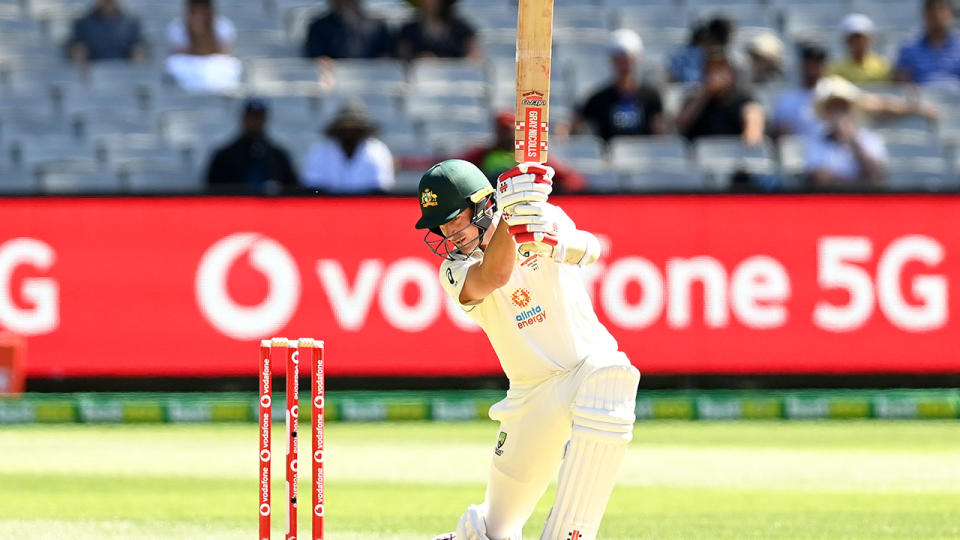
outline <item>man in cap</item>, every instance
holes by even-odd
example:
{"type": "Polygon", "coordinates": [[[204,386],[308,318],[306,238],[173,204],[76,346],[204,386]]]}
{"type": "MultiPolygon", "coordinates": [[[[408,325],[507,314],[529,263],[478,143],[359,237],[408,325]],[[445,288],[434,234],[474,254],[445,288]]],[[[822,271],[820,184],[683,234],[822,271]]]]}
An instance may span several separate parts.
{"type": "Polygon", "coordinates": [[[601,249],[595,236],[579,229],[559,207],[546,202],[552,189],[553,169],[536,163],[523,163],[500,176],[495,191],[478,167],[461,160],[447,160],[433,167],[422,178],[419,187],[420,218],[415,227],[428,230],[425,241],[443,259],[439,278],[444,289],[468,315],[484,329],[511,384],[506,398],[490,408],[489,416],[500,423],[484,503],[469,506],[460,519],[456,532],[438,538],[465,540],[520,540],[522,528],[559,468],[558,496],[540,537],[545,540],[594,539],[633,431],[635,403],[639,374],[595,315],[579,269],[596,261],[601,249]]]}
{"type": "Polygon", "coordinates": [[[612,82],[592,95],[578,110],[572,127],[573,131],[580,131],[586,123],[597,136],[609,142],[613,137],[627,135],[653,135],[665,133],[662,100],[657,89],[641,82],[637,68],[642,56],[643,46],[641,38],[632,30],[620,29],[612,33],[610,47],[610,58],[614,76],[612,82]]]}
{"type": "Polygon", "coordinates": [[[207,174],[208,185],[215,190],[222,188],[235,192],[260,195],[279,193],[282,189],[297,186],[297,176],[287,151],[272,141],[268,136],[266,131],[269,116],[268,105],[260,99],[248,99],[244,105],[241,122],[242,132],[234,141],[217,151],[211,160],[207,174]]]}
{"type": "Polygon", "coordinates": [[[395,181],[393,157],[388,147],[375,136],[376,128],[367,115],[365,107],[361,101],[347,101],[324,131],[328,139],[317,143],[309,150],[303,174],[303,182],[307,187],[330,193],[368,194],[385,191],[392,187],[395,181]]]}
{"type": "Polygon", "coordinates": [[[841,23],[841,29],[848,52],[848,57],[832,65],[830,69],[830,74],[839,76],[855,84],[883,84],[891,82],[892,74],[890,63],[887,59],[871,50],[870,44],[874,28],[872,20],[865,15],[853,13],[846,16],[841,23]]]}

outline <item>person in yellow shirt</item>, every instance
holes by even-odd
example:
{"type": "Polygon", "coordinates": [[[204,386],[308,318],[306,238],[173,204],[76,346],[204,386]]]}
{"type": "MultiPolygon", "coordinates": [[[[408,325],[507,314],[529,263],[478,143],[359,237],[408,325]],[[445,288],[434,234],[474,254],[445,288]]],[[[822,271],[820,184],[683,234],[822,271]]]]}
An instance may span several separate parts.
{"type": "Polygon", "coordinates": [[[873,22],[864,14],[849,14],[842,21],[841,28],[848,51],[848,56],[830,67],[829,74],[838,75],[856,84],[866,85],[888,83],[892,81],[892,72],[890,62],[884,57],[872,51],[870,47],[870,43],[874,27],[873,22]]]}

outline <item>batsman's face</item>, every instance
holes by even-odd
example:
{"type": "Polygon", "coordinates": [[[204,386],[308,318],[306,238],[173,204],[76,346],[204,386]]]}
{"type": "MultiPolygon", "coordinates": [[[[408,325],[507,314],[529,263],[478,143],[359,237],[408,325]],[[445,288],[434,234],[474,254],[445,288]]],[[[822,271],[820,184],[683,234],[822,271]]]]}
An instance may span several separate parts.
{"type": "Polygon", "coordinates": [[[470,224],[473,216],[473,212],[471,208],[467,208],[450,221],[440,226],[440,230],[446,239],[451,242],[463,253],[468,253],[475,247],[479,237],[479,228],[470,224]]]}

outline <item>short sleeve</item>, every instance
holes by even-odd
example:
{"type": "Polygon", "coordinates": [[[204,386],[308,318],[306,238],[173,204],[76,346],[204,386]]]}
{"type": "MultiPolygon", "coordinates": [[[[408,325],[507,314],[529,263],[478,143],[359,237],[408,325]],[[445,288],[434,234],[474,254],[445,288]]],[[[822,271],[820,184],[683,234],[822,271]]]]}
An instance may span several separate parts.
{"type": "Polygon", "coordinates": [[[903,44],[899,49],[896,61],[895,68],[898,71],[905,71],[913,75],[912,62],[910,56],[910,48],[908,44],[903,44]]]}
{"type": "Polygon", "coordinates": [[[237,31],[234,23],[226,17],[218,16],[215,23],[215,31],[217,39],[223,44],[231,47],[236,44],[237,36],[237,31]]]}
{"type": "Polygon", "coordinates": [[[469,268],[483,260],[479,251],[476,251],[466,259],[446,260],[441,264],[439,277],[442,287],[452,298],[455,302],[466,310],[474,306],[483,302],[483,300],[470,304],[462,304],[459,299],[469,268]]]}
{"type": "Polygon", "coordinates": [[[826,160],[827,148],[824,142],[818,138],[809,137],[805,142],[804,149],[805,167],[808,172],[813,172],[826,166],[826,160]]]}
{"type": "Polygon", "coordinates": [[[388,190],[394,186],[395,182],[394,166],[393,157],[388,147],[382,142],[377,139],[372,139],[367,142],[370,146],[370,152],[376,168],[377,182],[380,189],[384,190],[388,190]]]}

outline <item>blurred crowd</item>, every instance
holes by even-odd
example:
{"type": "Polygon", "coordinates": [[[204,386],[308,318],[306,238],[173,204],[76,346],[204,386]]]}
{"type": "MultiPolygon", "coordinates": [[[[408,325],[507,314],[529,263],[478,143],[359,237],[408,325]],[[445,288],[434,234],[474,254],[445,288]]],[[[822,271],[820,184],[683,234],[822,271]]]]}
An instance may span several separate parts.
{"type": "MultiPolygon", "coordinates": [[[[506,0],[352,0],[286,3],[281,0],[185,0],[171,17],[150,13],[160,24],[143,24],[156,2],[104,0],[82,5],[66,0],[26,0],[0,12],[0,190],[13,191],[25,185],[47,192],[137,190],[272,194],[299,190],[324,193],[401,193],[413,190],[420,172],[439,158],[461,157],[477,164],[491,179],[514,164],[513,57],[515,5],[506,0]],[[60,20],[63,55],[72,67],[31,68],[29,54],[53,41],[60,20]]],[[[551,156],[560,192],[656,191],[958,190],[956,138],[960,128],[960,41],[951,0],[841,0],[837,2],[758,0],[741,3],[658,0],[610,0],[590,5],[558,1],[551,101],[551,156]],[[873,20],[887,9],[907,17],[873,20]]]]}

